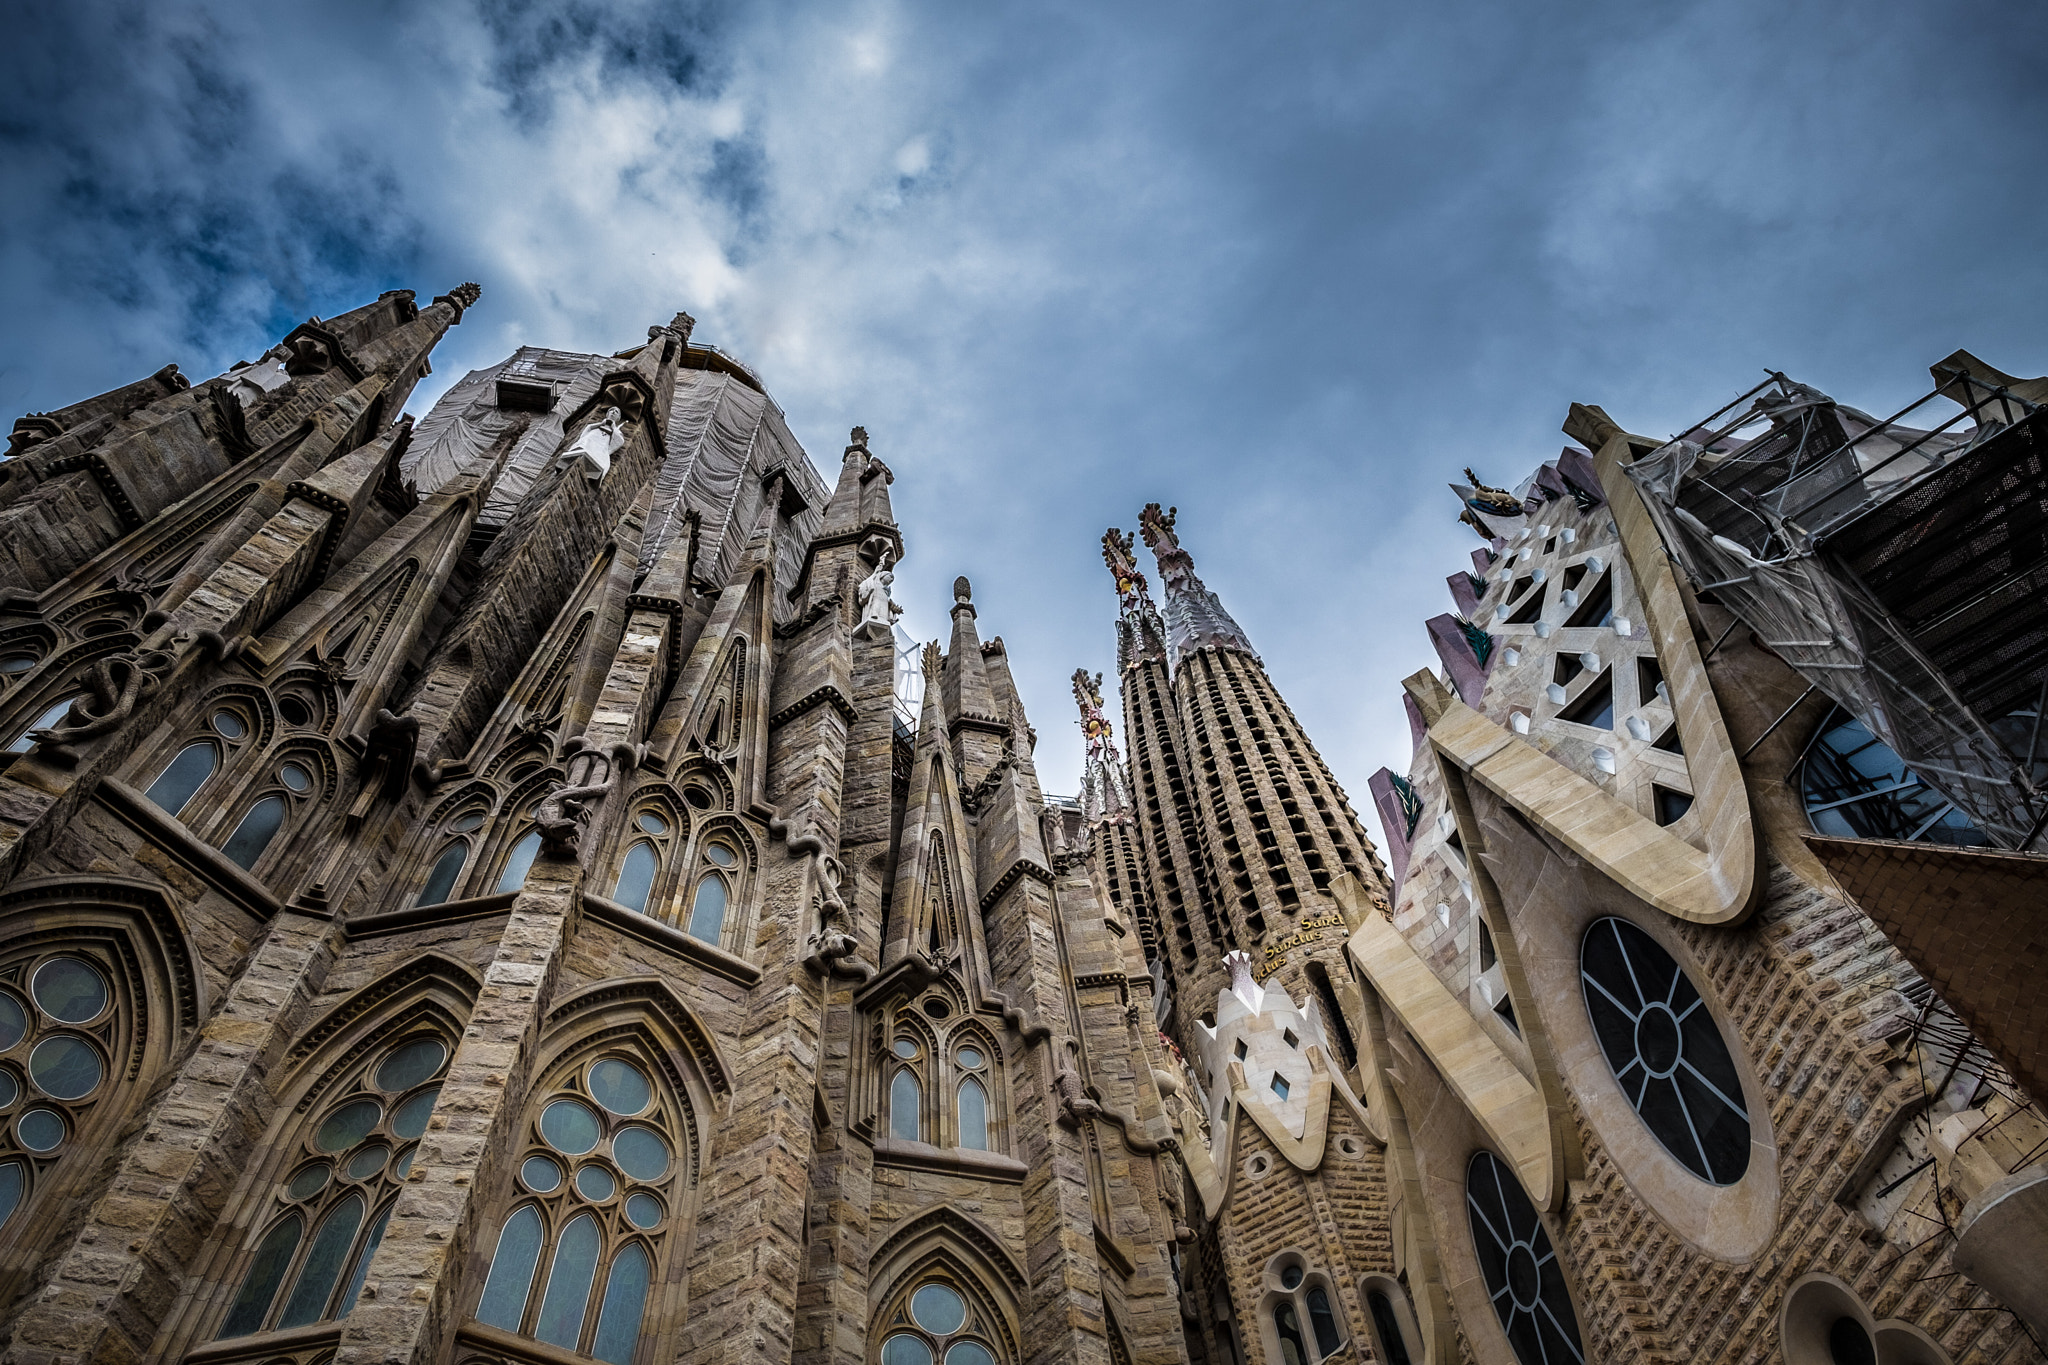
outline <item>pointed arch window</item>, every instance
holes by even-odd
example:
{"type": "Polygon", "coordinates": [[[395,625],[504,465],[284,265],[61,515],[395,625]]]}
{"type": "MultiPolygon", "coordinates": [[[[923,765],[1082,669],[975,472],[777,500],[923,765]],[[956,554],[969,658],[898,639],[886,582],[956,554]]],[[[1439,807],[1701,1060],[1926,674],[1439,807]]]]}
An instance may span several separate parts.
{"type": "Polygon", "coordinates": [[[921,1141],[923,1133],[922,1114],[922,1088],[915,1071],[908,1067],[902,1067],[896,1071],[890,1086],[890,1131],[893,1138],[904,1141],[921,1141]]]}
{"type": "Polygon", "coordinates": [[[179,750],[147,789],[144,795],[170,815],[178,816],[208,778],[212,776],[219,764],[219,752],[211,741],[199,740],[188,744],[179,750]]]}
{"type": "Polygon", "coordinates": [[[963,1074],[957,1089],[957,1142],[960,1147],[984,1151],[989,1149],[989,1094],[985,1080],[987,1060],[981,1047],[970,1043],[961,1045],[954,1051],[954,1060],[963,1074]]]}
{"type": "Polygon", "coordinates": [[[309,804],[319,784],[313,774],[317,765],[307,755],[301,754],[278,763],[268,786],[237,823],[222,848],[224,855],[244,870],[253,870],[266,851],[290,822],[294,807],[309,804]]]}
{"type": "Polygon", "coordinates": [[[641,1337],[656,1267],[672,1229],[682,1225],[683,1174],[689,1163],[686,1111],[657,1086],[641,1060],[611,1053],[566,1064],[552,1086],[542,1087],[516,1177],[515,1206],[502,1225],[474,1315],[481,1323],[618,1365],[630,1365],[641,1337]]]}
{"type": "Polygon", "coordinates": [[[642,838],[629,847],[613,890],[613,900],[631,909],[644,913],[660,867],[660,861],[652,842],[642,838]]]}
{"type": "Polygon", "coordinates": [[[999,1339],[1007,1335],[975,1294],[964,1292],[965,1285],[936,1276],[921,1279],[878,1319],[885,1331],[872,1358],[882,1365],[1000,1365],[999,1339]]]}
{"type": "Polygon", "coordinates": [[[735,874],[740,862],[739,856],[728,843],[713,839],[704,844],[700,857],[706,865],[700,872],[692,899],[687,931],[692,936],[716,946],[723,943],[732,895],[729,877],[735,874]]]}
{"type": "Polygon", "coordinates": [[[957,1015],[954,1004],[937,991],[895,1015],[894,1035],[879,1070],[886,1131],[892,1140],[974,1151],[1001,1151],[1002,1118],[1007,1102],[1000,1055],[989,1032],[969,1016],[957,1015]]]}
{"type": "Polygon", "coordinates": [[[449,900],[469,857],[470,849],[468,841],[458,838],[450,842],[443,850],[431,868],[427,881],[416,902],[420,907],[441,904],[449,900]]]}
{"type": "Polygon", "coordinates": [[[1271,1327],[1270,1344],[1277,1359],[1288,1365],[1315,1365],[1338,1354],[1349,1339],[1335,1306],[1328,1280],[1321,1272],[1312,1272],[1299,1252],[1289,1251],[1273,1259],[1265,1270],[1265,1311],[1271,1327]]]}
{"type": "Polygon", "coordinates": [[[540,848],[541,836],[538,830],[530,830],[513,844],[496,886],[497,894],[515,893],[522,889],[540,848]]]}
{"type": "Polygon", "coordinates": [[[291,1164],[279,1180],[274,1221],[258,1242],[216,1336],[222,1340],[344,1317],[357,1299],[436,1102],[451,1053],[447,1040],[435,1034],[416,1034],[378,1052],[326,1100],[289,1149],[291,1164]]]}

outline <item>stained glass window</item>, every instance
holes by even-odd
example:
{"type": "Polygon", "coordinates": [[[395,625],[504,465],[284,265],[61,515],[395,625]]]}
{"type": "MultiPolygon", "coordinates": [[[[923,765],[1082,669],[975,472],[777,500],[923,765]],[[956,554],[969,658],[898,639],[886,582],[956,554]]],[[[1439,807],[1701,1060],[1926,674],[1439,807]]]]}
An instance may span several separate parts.
{"type": "Polygon", "coordinates": [[[1490,1152],[1481,1151],[1467,1165],[1467,1204],[1471,1233],[1484,1284],[1503,1329],[1521,1365],[1562,1365],[1585,1360],[1576,1317],[1553,1244],[1533,1205],[1511,1169],[1490,1152]]]}

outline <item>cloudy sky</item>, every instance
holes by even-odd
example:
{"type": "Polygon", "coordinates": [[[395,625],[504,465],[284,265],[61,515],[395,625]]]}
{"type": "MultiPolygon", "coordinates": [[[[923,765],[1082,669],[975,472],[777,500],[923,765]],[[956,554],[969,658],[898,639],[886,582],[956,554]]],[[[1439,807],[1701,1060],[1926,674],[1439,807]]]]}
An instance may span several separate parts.
{"type": "Polygon", "coordinates": [[[1443,580],[1476,545],[1444,486],[1466,464],[1505,484],[1557,452],[1568,403],[1597,402],[1634,431],[1668,435],[1778,367],[1863,408],[1898,407],[1927,387],[1926,366],[1961,345],[2022,376],[2048,372],[2040,174],[2048,141],[2048,11],[2034,4],[1864,2],[1296,4],[543,3],[278,5],[3,1],[11,59],[0,93],[0,410],[50,408],[177,361],[193,377],[254,355],[307,314],[331,315],[395,286],[431,295],[473,278],[484,300],[442,346],[416,413],[456,376],[527,342],[611,352],[679,309],[758,370],[827,474],[855,421],[890,463],[909,548],[897,591],[913,630],[941,634],[953,576],[972,577],[984,633],[1006,637],[1037,727],[1046,786],[1074,791],[1080,750],[1065,676],[1113,666],[1113,600],[1096,541],[1151,499],[1178,505],[1184,538],[1364,812],[1367,775],[1409,761],[1397,679],[1432,662],[1419,622],[1449,605],[1443,580]]]}

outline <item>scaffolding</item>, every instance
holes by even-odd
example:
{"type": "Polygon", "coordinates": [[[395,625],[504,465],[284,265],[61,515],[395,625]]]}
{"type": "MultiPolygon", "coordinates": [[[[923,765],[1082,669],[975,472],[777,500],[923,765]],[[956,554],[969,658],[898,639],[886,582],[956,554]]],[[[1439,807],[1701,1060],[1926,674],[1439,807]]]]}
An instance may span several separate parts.
{"type": "Polygon", "coordinates": [[[1937,388],[1887,419],[1874,418],[1776,372],[1695,427],[1626,467],[1672,553],[1701,593],[1731,610],[1761,643],[1860,720],[1926,782],[1967,814],[1990,843],[2009,849],[2038,849],[2048,817],[2048,739],[2041,722],[2048,695],[2048,412],[1966,365],[1961,353],[1933,370],[1937,388]]]}

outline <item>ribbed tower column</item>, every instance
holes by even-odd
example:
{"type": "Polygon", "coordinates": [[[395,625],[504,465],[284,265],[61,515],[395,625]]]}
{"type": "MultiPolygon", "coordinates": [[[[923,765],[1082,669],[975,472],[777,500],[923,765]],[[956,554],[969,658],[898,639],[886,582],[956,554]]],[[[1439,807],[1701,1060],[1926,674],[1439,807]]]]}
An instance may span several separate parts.
{"type": "MultiPolygon", "coordinates": [[[[1176,538],[1174,512],[1150,503],[1140,517],[1140,531],[1157,559],[1165,595],[1166,645],[1191,800],[1219,886],[1218,907],[1232,944],[1250,954],[1255,978],[1276,977],[1295,1000],[1328,993],[1331,978],[1342,979],[1343,920],[1328,888],[1344,872],[1355,875],[1368,898],[1385,898],[1384,871],[1346,797],[1267,674],[1244,632],[1197,576],[1192,558],[1176,538]]],[[[1219,954],[1204,961],[1203,996],[1229,981],[1219,954]]]]}
{"type": "Polygon", "coordinates": [[[1228,979],[1221,969],[1222,958],[1234,945],[1215,909],[1209,865],[1183,756],[1184,751],[1168,665],[1165,625],[1132,556],[1134,536],[1113,528],[1103,536],[1104,557],[1120,595],[1118,661],[1126,729],[1131,748],[1130,777],[1144,865],[1150,885],[1155,889],[1161,932],[1160,954],[1179,998],[1197,1000],[1187,993],[1199,986],[1205,1001],[1228,979]]]}

